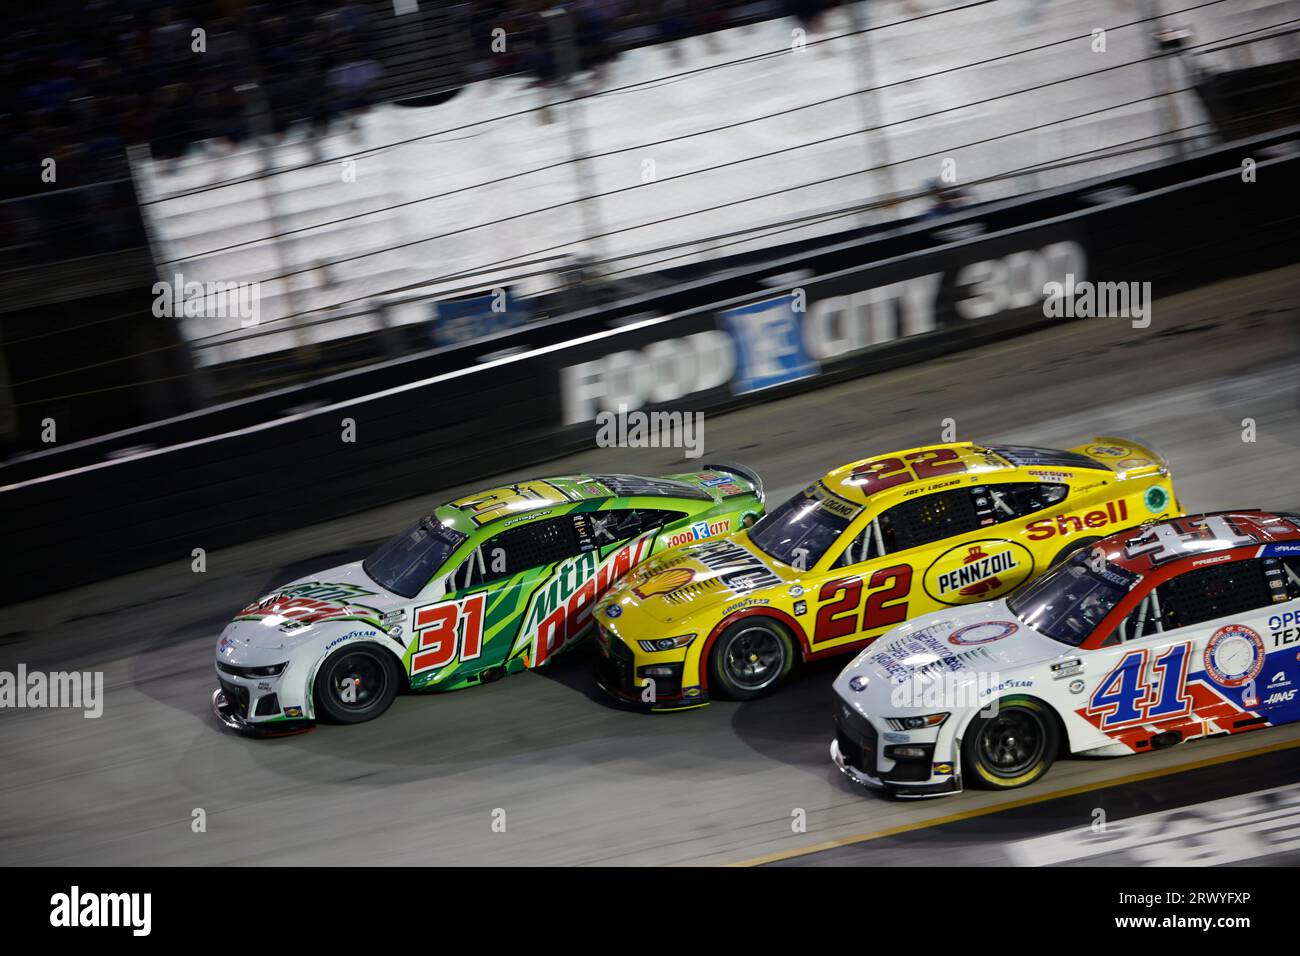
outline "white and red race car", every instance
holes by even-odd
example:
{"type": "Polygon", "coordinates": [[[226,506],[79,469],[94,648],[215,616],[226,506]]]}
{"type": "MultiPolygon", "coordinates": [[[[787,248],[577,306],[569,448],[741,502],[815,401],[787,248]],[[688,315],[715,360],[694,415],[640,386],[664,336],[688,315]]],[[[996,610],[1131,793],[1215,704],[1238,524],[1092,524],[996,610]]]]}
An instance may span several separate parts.
{"type": "Polygon", "coordinates": [[[1006,599],[931,613],[897,627],[861,653],[835,680],[837,733],[830,749],[832,760],[853,780],[907,797],[958,792],[968,785],[991,789],[1019,788],[1043,777],[1059,754],[1120,755],[1150,751],[1200,737],[1240,733],[1300,720],[1300,515],[1242,511],[1184,517],[1118,532],[1089,547],[1006,599]]]}

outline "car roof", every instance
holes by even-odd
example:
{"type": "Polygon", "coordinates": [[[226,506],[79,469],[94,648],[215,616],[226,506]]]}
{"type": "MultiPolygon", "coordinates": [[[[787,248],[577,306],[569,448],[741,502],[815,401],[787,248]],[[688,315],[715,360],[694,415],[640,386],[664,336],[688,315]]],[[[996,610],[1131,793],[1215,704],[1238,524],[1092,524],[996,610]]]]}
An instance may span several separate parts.
{"type": "Polygon", "coordinates": [[[1300,518],[1289,512],[1271,512],[1256,510],[1236,510],[1191,515],[1130,528],[1103,538],[1095,546],[1105,549],[1109,563],[1141,575],[1158,566],[1164,568],[1183,563],[1198,564],[1206,555],[1247,547],[1263,548],[1268,545],[1287,542],[1300,542],[1300,518]],[[1162,547],[1162,538],[1169,543],[1162,547]]]}
{"type": "Polygon", "coordinates": [[[1063,480],[1056,470],[1066,468],[1113,473],[1110,467],[1081,453],[1033,446],[981,445],[968,442],[957,442],[924,446],[858,460],[831,470],[820,481],[831,492],[856,504],[876,503],[885,498],[908,496],[953,484],[957,480],[971,476],[1005,477],[1011,474],[1023,474],[1026,480],[1063,480]],[[945,456],[939,464],[959,462],[965,467],[959,472],[939,474],[934,477],[903,482],[880,491],[868,492],[861,477],[854,474],[873,463],[887,459],[926,460],[930,452],[941,452],[945,456]]]}
{"type": "Polygon", "coordinates": [[[709,502],[714,500],[706,491],[685,481],[628,474],[571,474],[526,480],[464,495],[435,509],[434,517],[445,525],[467,534],[489,528],[497,530],[507,523],[528,523],[551,512],[565,512],[577,504],[629,497],[676,499],[693,499],[709,502]],[[483,520],[485,512],[471,503],[473,499],[495,495],[510,496],[509,504],[500,509],[501,513],[483,520]]]}

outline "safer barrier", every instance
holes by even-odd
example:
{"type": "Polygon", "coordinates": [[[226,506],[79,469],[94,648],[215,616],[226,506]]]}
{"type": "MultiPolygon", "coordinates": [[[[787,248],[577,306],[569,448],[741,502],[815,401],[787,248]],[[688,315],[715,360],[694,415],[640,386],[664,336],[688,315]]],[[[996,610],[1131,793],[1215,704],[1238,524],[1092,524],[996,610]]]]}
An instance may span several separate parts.
{"type": "Polygon", "coordinates": [[[1093,203],[1033,223],[995,230],[858,267],[801,279],[798,284],[550,343],[462,367],[441,369],[422,379],[199,437],[173,422],[167,443],[119,459],[80,462],[57,474],[7,477],[0,491],[0,515],[11,555],[1,598],[11,602],[168,561],[188,561],[192,548],[219,548],[531,464],[593,444],[598,410],[644,407],[715,411],[764,400],[1004,337],[1051,321],[1042,310],[1042,284],[1071,274],[1078,280],[1152,283],[1155,297],[1294,262],[1300,249],[1296,187],[1300,158],[1288,154],[1258,161],[1252,183],[1235,168],[1132,196],[1093,203]],[[342,440],[349,420],[357,440],[342,440]]]}

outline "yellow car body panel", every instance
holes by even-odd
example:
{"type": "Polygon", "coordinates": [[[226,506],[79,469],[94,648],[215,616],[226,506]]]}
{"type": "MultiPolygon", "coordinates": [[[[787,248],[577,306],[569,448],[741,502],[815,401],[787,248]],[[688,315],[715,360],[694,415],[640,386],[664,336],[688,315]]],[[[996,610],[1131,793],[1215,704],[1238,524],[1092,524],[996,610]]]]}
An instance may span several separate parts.
{"type": "Polygon", "coordinates": [[[833,470],[782,507],[790,516],[806,508],[829,527],[826,545],[793,552],[761,547],[776,511],[749,530],[670,549],[637,566],[596,608],[599,683],[624,701],[662,710],[698,706],[708,701],[717,678],[708,661],[717,638],[744,619],[759,616],[784,628],[797,658],[805,660],[855,651],[905,620],[946,607],[999,599],[1047,569],[1064,551],[1124,528],[1181,514],[1167,465],[1156,451],[1132,439],[1098,437],[1067,450],[959,443],[929,446],[857,461],[833,470]]]}

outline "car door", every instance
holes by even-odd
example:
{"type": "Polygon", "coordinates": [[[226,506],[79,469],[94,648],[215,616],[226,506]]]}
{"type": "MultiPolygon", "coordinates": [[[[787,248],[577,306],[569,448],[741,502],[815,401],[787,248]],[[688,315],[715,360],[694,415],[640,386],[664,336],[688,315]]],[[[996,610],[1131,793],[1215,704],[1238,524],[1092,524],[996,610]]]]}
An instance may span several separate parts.
{"type": "Polygon", "coordinates": [[[979,485],[940,490],[903,501],[885,510],[878,518],[881,548],[895,564],[907,564],[913,571],[911,614],[989,600],[1004,596],[1031,576],[1035,569],[1032,553],[1016,539],[1013,529],[1000,529],[986,485],[979,485]]]}
{"type": "Polygon", "coordinates": [[[880,515],[866,511],[855,519],[828,550],[829,566],[813,583],[814,589],[810,602],[816,611],[809,637],[811,650],[814,654],[843,649],[879,635],[908,619],[913,613],[909,598],[913,588],[914,574],[912,563],[890,553],[883,536],[880,515]]]}
{"type": "Polygon", "coordinates": [[[1274,586],[1280,570],[1278,560],[1247,557],[1188,568],[1152,587],[1148,585],[1135,606],[1099,648],[1087,654],[1090,684],[1082,714],[1105,734],[1138,750],[1148,747],[1153,735],[1174,730],[1184,739],[1220,732],[1234,733],[1260,726],[1261,680],[1266,664],[1267,624],[1279,597],[1288,598],[1274,586]]]}
{"type": "Polygon", "coordinates": [[[573,514],[563,514],[505,527],[488,537],[462,560],[459,566],[447,576],[445,595],[432,603],[414,608],[413,622],[416,638],[406,664],[414,689],[463,686],[485,671],[500,667],[515,671],[529,665],[531,658],[519,640],[531,609],[549,594],[554,601],[555,569],[562,563],[580,554],[584,546],[573,514]]]}

